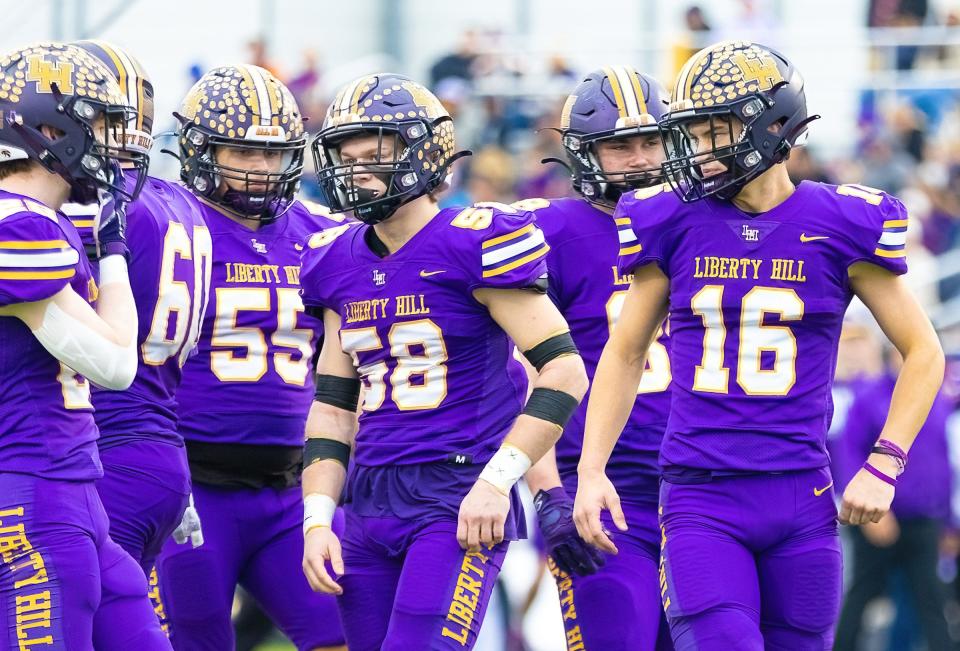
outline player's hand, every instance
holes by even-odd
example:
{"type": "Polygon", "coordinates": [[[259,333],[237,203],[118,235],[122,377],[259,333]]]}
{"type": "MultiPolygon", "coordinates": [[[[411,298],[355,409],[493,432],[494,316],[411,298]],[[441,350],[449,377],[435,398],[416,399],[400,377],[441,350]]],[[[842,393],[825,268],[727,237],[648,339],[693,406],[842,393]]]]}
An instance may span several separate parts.
{"type": "Polygon", "coordinates": [[[620,499],[613,484],[603,472],[581,472],[579,476],[578,489],[574,506],[574,521],[581,537],[587,542],[603,551],[614,554],[618,553],[618,549],[612,541],[608,532],[604,530],[600,517],[603,510],[609,510],[615,525],[621,531],[626,531],[628,527],[620,503],[620,499]]]}
{"type": "MultiPolygon", "coordinates": [[[[109,255],[118,254],[128,257],[129,253],[125,239],[126,217],[126,203],[114,193],[101,188],[98,192],[99,209],[94,219],[93,233],[96,243],[96,250],[98,259],[109,255]]],[[[122,172],[118,165],[114,164],[114,174],[122,179],[122,172]]]]}
{"type": "Polygon", "coordinates": [[[481,545],[489,548],[504,541],[504,527],[510,506],[510,499],[491,484],[482,479],[478,479],[460,505],[457,532],[457,540],[461,547],[471,552],[480,551],[481,545]]]}
{"type": "MultiPolygon", "coordinates": [[[[859,525],[871,522],[876,523],[889,511],[895,492],[894,487],[879,479],[862,467],[852,479],[844,491],[838,519],[841,524],[859,525]]],[[[893,459],[882,455],[873,454],[869,458],[870,463],[882,472],[892,477],[896,477],[897,467],[893,459]]]]}
{"type": "Polygon", "coordinates": [[[303,570],[310,586],[314,591],[337,595],[341,595],[344,591],[327,570],[326,561],[330,562],[334,574],[338,578],[344,574],[344,567],[339,539],[329,526],[318,526],[309,530],[306,534],[304,544],[303,570]]]}
{"type": "Polygon", "coordinates": [[[574,504],[562,486],[543,491],[539,491],[533,500],[537,512],[540,529],[546,542],[548,553],[559,569],[568,574],[585,576],[593,574],[606,563],[603,554],[585,542],[579,535],[572,517],[574,504]]]}
{"type": "Polygon", "coordinates": [[[188,499],[188,505],[185,509],[179,525],[173,532],[173,537],[177,544],[183,544],[189,539],[193,548],[197,548],[203,545],[204,541],[201,523],[198,513],[194,505],[193,497],[191,493],[188,499]]]}
{"type": "Polygon", "coordinates": [[[861,530],[864,536],[871,545],[882,548],[891,546],[899,539],[900,533],[900,529],[899,524],[892,511],[888,511],[887,514],[882,517],[878,523],[869,523],[861,526],[861,530]]]}

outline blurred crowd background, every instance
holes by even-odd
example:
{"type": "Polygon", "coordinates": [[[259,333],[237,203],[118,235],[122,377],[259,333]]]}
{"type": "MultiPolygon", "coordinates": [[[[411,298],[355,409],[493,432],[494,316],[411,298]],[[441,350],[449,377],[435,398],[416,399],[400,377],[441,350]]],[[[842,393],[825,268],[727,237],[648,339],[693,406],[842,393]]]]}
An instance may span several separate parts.
{"type": "MultiPolygon", "coordinates": [[[[346,4],[304,0],[97,0],[7,0],[0,45],[6,51],[31,41],[101,38],[121,46],[140,59],[153,78],[157,95],[157,132],[174,128],[171,113],[192,83],[215,64],[249,62],[270,69],[290,86],[315,132],[338,86],[367,71],[394,70],[428,83],[455,118],[459,145],[474,154],[457,164],[452,187],[442,200],[448,204],[568,195],[570,178],[560,166],[540,163],[545,158],[562,157],[555,131],[564,97],[588,70],[610,63],[628,63],[670,85],[683,62],[700,47],[729,37],[755,40],[782,50],[805,74],[810,112],[820,114],[805,148],[797,150],[788,162],[793,178],[874,186],[899,195],[911,214],[908,278],[930,313],[952,360],[940,406],[922,434],[924,467],[899,494],[893,517],[874,530],[844,531],[848,594],[843,623],[846,649],[906,651],[954,648],[960,636],[960,582],[957,575],[960,514],[960,335],[960,0],[712,0],[664,2],[653,0],[486,0],[476,3],[444,3],[437,0],[352,0],[346,4]]],[[[875,437],[896,360],[882,347],[876,326],[854,306],[841,350],[831,444],[839,490],[863,438],[875,437]]],[[[519,544],[512,550],[479,649],[564,649],[555,592],[535,544],[519,544]]],[[[240,618],[240,648],[286,649],[249,603],[240,618]]],[[[153,174],[171,177],[177,173],[174,159],[154,151],[153,174]]],[[[303,195],[319,199],[310,171],[303,181],[303,195]]],[[[172,144],[160,137],[157,150],[172,144]]]]}

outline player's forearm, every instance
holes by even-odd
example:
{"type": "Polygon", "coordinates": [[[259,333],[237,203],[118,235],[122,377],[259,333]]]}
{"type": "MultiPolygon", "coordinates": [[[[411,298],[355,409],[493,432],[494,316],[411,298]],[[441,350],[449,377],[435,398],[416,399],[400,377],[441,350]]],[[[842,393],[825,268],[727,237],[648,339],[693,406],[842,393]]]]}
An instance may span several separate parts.
{"type": "Polygon", "coordinates": [[[329,458],[312,464],[304,468],[301,479],[303,495],[319,494],[327,496],[335,502],[339,500],[346,478],[346,469],[339,463],[329,458]]]}
{"type": "Polygon", "coordinates": [[[346,474],[357,424],[356,414],[350,410],[314,400],[307,419],[304,455],[304,468],[301,479],[304,502],[304,534],[317,527],[330,527],[346,478],[346,474]]]}
{"type": "Polygon", "coordinates": [[[358,422],[356,413],[321,402],[313,401],[306,421],[305,438],[325,438],[340,442],[352,447],[353,439],[357,429],[358,422]]]}
{"type": "Polygon", "coordinates": [[[339,499],[346,477],[346,463],[342,456],[338,459],[330,457],[317,460],[310,458],[311,445],[310,440],[331,442],[352,448],[353,440],[357,424],[356,414],[328,404],[314,401],[311,405],[306,424],[306,438],[309,442],[305,448],[304,469],[302,477],[302,488],[305,496],[315,493],[326,495],[335,501],[339,499]]]}
{"type": "Polygon", "coordinates": [[[122,256],[109,256],[100,261],[101,282],[98,289],[96,308],[97,315],[107,327],[108,332],[103,333],[119,346],[130,346],[135,344],[138,330],[138,326],[136,306],[129,281],[126,262],[122,256]]]}
{"type": "Polygon", "coordinates": [[[554,358],[542,367],[523,413],[518,418],[498,451],[484,469],[479,477],[497,487],[501,492],[508,493],[513,484],[549,451],[559,439],[564,426],[587,390],[588,382],[582,360],[577,354],[554,358]]]}
{"type": "Polygon", "coordinates": [[[904,359],[893,393],[890,408],[880,438],[891,441],[906,451],[910,448],[925,420],[942,383],[944,371],[944,353],[932,329],[929,334],[906,351],[903,351],[904,359]]]}
{"type": "Polygon", "coordinates": [[[544,490],[544,491],[561,486],[562,484],[556,462],[555,449],[551,448],[536,462],[524,476],[524,478],[532,494],[536,495],[539,491],[544,490]]]}
{"type": "MultiPolygon", "coordinates": [[[[512,445],[526,453],[532,463],[537,463],[555,444],[562,433],[563,424],[551,422],[535,415],[530,411],[528,402],[528,409],[518,418],[514,427],[505,439],[504,444],[512,445]]],[[[579,355],[569,355],[551,360],[539,372],[533,388],[535,393],[538,389],[561,393],[572,398],[575,402],[574,407],[581,401],[589,385],[582,359],[579,355]]]]}
{"type": "Polygon", "coordinates": [[[646,362],[646,348],[636,356],[629,356],[611,340],[604,349],[594,376],[590,398],[588,402],[583,447],[577,472],[603,472],[611,454],[628,419],[636,398],[636,389],[639,385],[646,362]]]}
{"type": "Polygon", "coordinates": [[[101,271],[104,280],[96,311],[68,285],[48,300],[21,304],[15,313],[31,330],[37,339],[49,353],[62,363],[101,387],[116,390],[126,389],[135,379],[138,363],[136,345],[137,315],[126,271],[126,262],[119,256],[111,256],[101,271]]]}

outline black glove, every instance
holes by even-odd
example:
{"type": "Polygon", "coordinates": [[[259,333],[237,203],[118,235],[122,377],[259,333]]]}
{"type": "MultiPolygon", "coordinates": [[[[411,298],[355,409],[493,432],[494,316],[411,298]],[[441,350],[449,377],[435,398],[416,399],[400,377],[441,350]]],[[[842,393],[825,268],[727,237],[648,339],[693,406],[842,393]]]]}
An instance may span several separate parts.
{"type": "Polygon", "coordinates": [[[558,568],[568,574],[585,576],[593,574],[606,563],[603,553],[587,543],[580,537],[572,518],[574,503],[561,486],[546,491],[540,490],[533,500],[537,512],[539,525],[545,540],[548,552],[558,568]]]}

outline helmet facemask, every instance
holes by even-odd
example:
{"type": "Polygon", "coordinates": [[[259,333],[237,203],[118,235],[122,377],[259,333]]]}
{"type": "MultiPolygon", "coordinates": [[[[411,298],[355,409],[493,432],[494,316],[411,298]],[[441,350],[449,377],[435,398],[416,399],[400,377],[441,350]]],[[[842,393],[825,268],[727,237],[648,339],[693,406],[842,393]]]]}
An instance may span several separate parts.
{"type": "Polygon", "coordinates": [[[708,196],[715,196],[722,200],[731,200],[748,183],[785,157],[785,153],[770,152],[768,157],[763,156],[755,145],[757,122],[763,110],[763,98],[756,97],[745,101],[708,110],[672,112],[661,124],[667,158],[662,166],[673,189],[684,202],[693,202],[708,196]],[[713,163],[723,165],[724,171],[710,174],[706,168],[713,163]],[[708,139],[706,146],[700,146],[700,141],[708,139]]]}
{"type": "Polygon", "coordinates": [[[70,201],[81,203],[97,202],[99,190],[105,190],[127,201],[135,200],[142,188],[149,162],[148,154],[127,147],[128,138],[127,131],[136,118],[136,112],[132,107],[116,104],[111,104],[85,97],[74,96],[66,97],[52,83],[52,90],[63,108],[64,113],[83,127],[85,134],[85,150],[80,162],[81,176],[70,175],[56,157],[61,146],[55,139],[43,145],[46,152],[39,157],[41,164],[62,176],[71,186],[70,201]],[[132,189],[127,189],[120,168],[134,169],[137,173],[137,181],[132,189]]]}
{"type": "Polygon", "coordinates": [[[312,143],[319,183],[328,206],[336,212],[350,212],[359,220],[368,224],[374,224],[387,220],[401,205],[435,190],[444,182],[446,165],[441,166],[426,179],[419,171],[425,169],[422,164],[415,165],[413,160],[437,162],[443,153],[439,147],[431,148],[434,137],[434,127],[422,119],[385,125],[354,125],[334,127],[321,131],[312,143]],[[343,157],[342,148],[347,141],[365,136],[375,138],[375,148],[362,161],[343,157]],[[383,185],[382,189],[363,187],[358,178],[373,176],[383,185]]]}
{"type": "Polygon", "coordinates": [[[642,138],[656,135],[659,142],[659,131],[655,125],[616,130],[609,132],[582,136],[572,133],[564,134],[562,140],[574,177],[574,189],[581,193],[589,201],[614,208],[622,194],[634,190],[663,183],[663,172],[660,164],[640,169],[604,170],[597,145],[635,138],[642,138]]]}
{"type": "Polygon", "coordinates": [[[295,200],[303,167],[305,139],[268,141],[242,140],[208,134],[187,124],[183,137],[194,151],[197,169],[190,183],[194,190],[206,199],[244,218],[266,223],[274,221],[286,212],[295,200]],[[275,158],[278,164],[253,169],[226,163],[220,160],[227,151],[238,152],[259,152],[261,161],[265,158],[275,158]]]}

